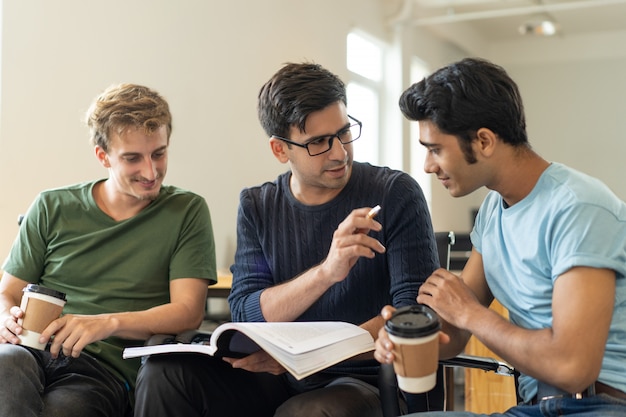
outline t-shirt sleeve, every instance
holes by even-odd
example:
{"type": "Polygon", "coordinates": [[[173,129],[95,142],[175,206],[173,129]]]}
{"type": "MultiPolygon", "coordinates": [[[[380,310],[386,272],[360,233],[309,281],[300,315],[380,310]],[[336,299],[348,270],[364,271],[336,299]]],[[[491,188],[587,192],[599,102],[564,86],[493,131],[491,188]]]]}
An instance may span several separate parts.
{"type": "Polygon", "coordinates": [[[196,195],[189,203],[185,215],[185,219],[181,228],[177,244],[170,263],[170,279],[183,278],[201,278],[208,279],[213,283],[217,282],[215,251],[215,245],[210,212],[205,200],[196,195]]]}
{"type": "Polygon", "coordinates": [[[43,272],[46,249],[45,244],[46,240],[47,220],[47,204],[40,193],[35,199],[28,210],[19,227],[17,235],[13,243],[10,251],[1,269],[8,272],[16,277],[29,282],[36,283],[43,272]]]}

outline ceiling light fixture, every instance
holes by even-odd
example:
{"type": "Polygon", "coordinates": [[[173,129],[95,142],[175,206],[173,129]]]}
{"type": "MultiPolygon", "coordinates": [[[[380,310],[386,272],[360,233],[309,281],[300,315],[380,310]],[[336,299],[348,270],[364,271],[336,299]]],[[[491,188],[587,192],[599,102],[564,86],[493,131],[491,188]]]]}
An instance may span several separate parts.
{"type": "Polygon", "coordinates": [[[559,27],[557,23],[552,20],[544,19],[546,20],[534,20],[528,21],[522,24],[518,29],[520,34],[523,35],[548,36],[554,36],[559,31],[559,27]]]}

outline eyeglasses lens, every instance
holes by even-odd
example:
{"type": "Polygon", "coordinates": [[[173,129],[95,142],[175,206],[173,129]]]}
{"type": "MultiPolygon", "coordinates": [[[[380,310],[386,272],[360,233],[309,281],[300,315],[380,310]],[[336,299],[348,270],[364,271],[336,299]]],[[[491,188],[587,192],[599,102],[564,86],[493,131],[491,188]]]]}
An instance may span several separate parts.
{"type": "Polygon", "coordinates": [[[360,124],[354,124],[343,130],[335,134],[337,135],[321,137],[317,140],[308,143],[307,148],[310,155],[313,156],[329,151],[331,149],[333,140],[338,137],[342,144],[348,144],[358,139],[361,134],[361,128],[360,124]]]}

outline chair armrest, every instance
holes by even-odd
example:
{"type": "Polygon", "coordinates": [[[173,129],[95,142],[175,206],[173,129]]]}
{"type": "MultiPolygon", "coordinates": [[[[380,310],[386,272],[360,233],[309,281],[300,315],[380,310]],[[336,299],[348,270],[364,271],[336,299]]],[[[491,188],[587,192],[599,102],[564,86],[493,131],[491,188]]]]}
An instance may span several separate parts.
{"type": "Polygon", "coordinates": [[[189,344],[202,343],[209,340],[211,336],[212,332],[196,329],[193,329],[182,332],[175,337],[175,342],[189,344]]]}
{"type": "Polygon", "coordinates": [[[458,355],[456,357],[444,360],[439,360],[440,364],[447,366],[458,366],[468,368],[472,368],[481,369],[487,371],[492,371],[497,374],[501,375],[512,376],[516,375],[513,367],[503,362],[498,361],[495,359],[487,357],[481,357],[469,355],[458,355]]]}
{"type": "Polygon", "coordinates": [[[144,345],[146,346],[150,346],[163,344],[172,343],[175,341],[175,335],[165,334],[156,334],[154,335],[153,335],[146,341],[144,345]]]}
{"type": "Polygon", "coordinates": [[[175,343],[182,343],[187,344],[202,343],[209,340],[212,332],[195,329],[191,329],[180,333],[178,335],[164,334],[157,334],[153,335],[145,342],[145,346],[150,346],[162,344],[175,343]]]}

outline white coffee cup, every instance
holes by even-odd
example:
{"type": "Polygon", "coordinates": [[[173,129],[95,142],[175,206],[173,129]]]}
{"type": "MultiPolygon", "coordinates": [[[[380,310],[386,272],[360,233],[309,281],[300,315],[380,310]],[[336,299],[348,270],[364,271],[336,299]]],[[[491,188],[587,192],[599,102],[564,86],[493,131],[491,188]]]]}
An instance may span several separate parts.
{"type": "Polygon", "coordinates": [[[394,346],[394,369],[396,373],[399,388],[409,393],[421,393],[429,391],[435,387],[439,356],[438,351],[439,346],[438,339],[440,324],[436,313],[425,305],[416,305],[401,308],[395,311],[391,318],[384,325],[394,346]]]}
{"type": "Polygon", "coordinates": [[[59,317],[66,303],[66,295],[61,292],[35,284],[30,284],[23,289],[23,293],[20,308],[24,312],[24,316],[18,320],[18,324],[24,329],[18,337],[20,340],[20,344],[42,350],[46,348],[46,344],[39,343],[39,339],[43,331],[51,322],[59,317]]]}

